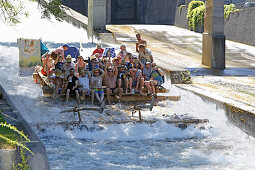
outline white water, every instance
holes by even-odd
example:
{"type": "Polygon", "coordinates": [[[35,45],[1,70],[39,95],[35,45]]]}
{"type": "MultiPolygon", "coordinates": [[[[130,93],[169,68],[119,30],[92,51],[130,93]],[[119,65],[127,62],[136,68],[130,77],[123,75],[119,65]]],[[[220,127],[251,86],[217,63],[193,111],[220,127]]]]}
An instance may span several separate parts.
{"type": "MultiPolygon", "coordinates": [[[[22,35],[26,38],[30,36],[30,32],[19,34],[11,30],[10,36],[14,35],[9,41],[8,37],[0,42],[0,80],[1,84],[10,96],[11,99],[20,112],[37,133],[46,147],[50,163],[51,169],[192,169],[254,169],[255,149],[254,139],[250,137],[228,122],[223,110],[217,110],[215,104],[206,103],[199,97],[191,93],[176,88],[168,83],[167,87],[171,89],[171,94],[177,94],[182,96],[181,102],[173,102],[169,101],[161,102],[154,108],[152,112],[146,111],[142,112],[144,119],[164,119],[163,114],[171,116],[174,112],[180,116],[189,113],[189,115],[198,118],[208,118],[211,123],[202,130],[192,127],[182,130],[173,126],[160,121],[153,125],[141,124],[133,124],[102,126],[103,130],[88,131],[75,129],[73,130],[66,130],[59,126],[42,126],[45,122],[54,123],[72,119],[69,114],[60,114],[59,112],[68,107],[59,102],[54,102],[43,97],[40,86],[34,84],[31,76],[22,77],[18,78],[18,50],[15,43],[17,38],[22,35]],[[38,127],[33,124],[43,124],[38,127]]],[[[95,112],[89,112],[83,113],[83,119],[89,127],[94,127],[91,123],[92,119],[97,120],[101,119],[106,120],[112,117],[115,119],[125,118],[126,115],[121,111],[116,110],[114,111],[108,106],[106,111],[113,116],[101,115],[95,112]]],[[[55,39],[45,38],[53,32],[38,28],[43,32],[42,39],[46,41],[53,41],[49,44],[52,48],[59,45],[58,42],[65,42],[75,44],[79,43],[80,39],[79,32],[73,34],[73,40],[60,36],[55,39]]],[[[62,23],[64,28],[69,28],[69,31],[78,29],[66,23],[62,23]]],[[[89,53],[91,53],[92,45],[83,41],[89,53]]],[[[32,10],[38,17],[28,22],[35,23],[35,19],[39,20],[39,14],[32,10]]],[[[62,28],[54,28],[57,32],[61,32],[62,28]]],[[[52,26],[50,22],[45,21],[48,27],[52,26]]],[[[10,28],[6,26],[6,31],[10,28]]],[[[122,107],[118,105],[115,107],[122,107]]]]}

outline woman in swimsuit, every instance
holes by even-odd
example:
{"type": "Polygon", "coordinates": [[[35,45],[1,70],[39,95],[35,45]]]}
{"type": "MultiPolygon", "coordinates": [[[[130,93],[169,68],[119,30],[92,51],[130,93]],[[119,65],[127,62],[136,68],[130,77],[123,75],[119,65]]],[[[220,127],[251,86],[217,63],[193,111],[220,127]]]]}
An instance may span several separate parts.
{"type": "Polygon", "coordinates": [[[79,73],[80,76],[82,70],[84,70],[86,66],[86,63],[81,55],[80,57],[79,55],[78,59],[77,63],[76,61],[75,70],[78,74],[79,73]]]}

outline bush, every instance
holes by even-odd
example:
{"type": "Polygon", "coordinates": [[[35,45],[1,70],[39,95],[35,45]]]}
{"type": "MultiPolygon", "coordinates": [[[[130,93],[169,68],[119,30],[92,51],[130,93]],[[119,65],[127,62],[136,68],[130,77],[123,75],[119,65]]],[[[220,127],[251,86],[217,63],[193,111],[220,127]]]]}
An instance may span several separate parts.
{"type": "MultiPolygon", "coordinates": [[[[202,26],[204,22],[205,2],[201,1],[194,0],[190,2],[188,6],[188,11],[187,16],[189,24],[189,28],[194,31],[194,30],[200,26],[202,26]]],[[[234,4],[229,4],[231,5],[224,5],[224,15],[225,21],[228,18],[231,12],[239,11],[235,6],[234,4]]]]}

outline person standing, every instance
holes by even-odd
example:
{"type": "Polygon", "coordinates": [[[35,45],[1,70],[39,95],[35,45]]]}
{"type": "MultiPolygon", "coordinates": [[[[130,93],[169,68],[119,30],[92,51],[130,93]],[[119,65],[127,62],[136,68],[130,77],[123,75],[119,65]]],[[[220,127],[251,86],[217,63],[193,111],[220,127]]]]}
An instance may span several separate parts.
{"type": "Polygon", "coordinates": [[[147,42],[145,40],[141,39],[141,34],[137,33],[139,34],[136,34],[136,37],[138,41],[137,40],[136,47],[136,52],[139,52],[139,45],[144,44],[146,46],[147,46],[147,42]]]}

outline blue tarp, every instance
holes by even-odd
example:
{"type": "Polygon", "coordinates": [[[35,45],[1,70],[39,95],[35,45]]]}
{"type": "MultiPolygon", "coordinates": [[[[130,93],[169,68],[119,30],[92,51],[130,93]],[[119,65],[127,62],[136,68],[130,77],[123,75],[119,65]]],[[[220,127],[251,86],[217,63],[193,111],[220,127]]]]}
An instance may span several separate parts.
{"type": "Polygon", "coordinates": [[[43,41],[40,41],[41,49],[41,56],[45,54],[45,53],[49,51],[49,49],[41,42],[43,41]]]}
{"type": "Polygon", "coordinates": [[[112,58],[115,58],[116,57],[115,48],[105,48],[104,51],[103,56],[106,56],[107,51],[110,49],[111,50],[111,54],[112,58]]]}
{"type": "Polygon", "coordinates": [[[64,52],[65,58],[67,55],[71,55],[71,57],[77,59],[80,54],[79,55],[79,51],[78,48],[77,48],[73,46],[69,46],[68,50],[67,50],[64,52]]]}

